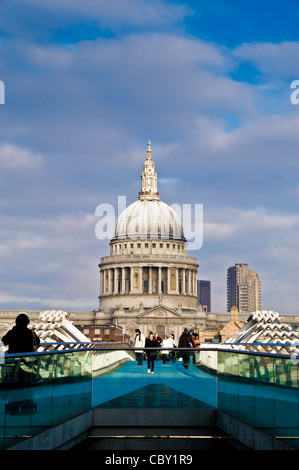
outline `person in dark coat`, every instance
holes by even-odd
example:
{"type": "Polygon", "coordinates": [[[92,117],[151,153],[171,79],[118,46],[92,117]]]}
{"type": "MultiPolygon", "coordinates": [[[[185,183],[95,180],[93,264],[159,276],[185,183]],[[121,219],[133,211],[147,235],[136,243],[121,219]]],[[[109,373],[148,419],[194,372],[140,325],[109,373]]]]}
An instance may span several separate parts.
{"type": "MultiPolygon", "coordinates": [[[[157,351],[155,350],[148,350],[150,351],[146,351],[146,354],[148,366],[148,373],[154,373],[154,362],[156,357],[157,351]]],[[[154,348],[158,347],[158,343],[154,336],[152,332],[150,332],[148,337],[146,338],[145,343],[145,348],[154,348]]]]}
{"type": "MultiPolygon", "coordinates": [[[[191,337],[189,333],[187,328],[184,328],[184,330],[182,334],[179,339],[179,342],[178,347],[181,348],[190,348],[191,337]]],[[[188,369],[190,360],[191,352],[187,351],[182,351],[183,364],[186,369],[188,369]]]]}
{"type": "Polygon", "coordinates": [[[26,314],[22,313],[17,316],[16,321],[16,325],[10,330],[2,337],[2,341],[5,346],[9,346],[7,353],[10,354],[28,352],[32,352],[36,350],[40,343],[40,341],[38,337],[34,331],[29,329],[28,325],[30,321],[26,314]]]}
{"type": "MultiPolygon", "coordinates": [[[[9,367],[6,372],[6,379],[9,381],[13,381],[19,387],[16,389],[17,395],[11,393],[5,406],[5,412],[8,414],[12,414],[16,415],[35,411],[37,405],[33,398],[33,389],[30,387],[32,379],[36,377],[36,373],[33,371],[32,362],[29,373],[28,370],[24,370],[22,360],[17,360],[13,358],[11,363],[9,358],[6,364],[14,367],[9,367]]],[[[17,316],[16,321],[16,325],[3,336],[2,341],[5,346],[9,346],[7,353],[12,354],[31,352],[34,352],[40,344],[40,340],[34,331],[29,329],[28,325],[30,321],[27,315],[23,313],[17,316]]]]}

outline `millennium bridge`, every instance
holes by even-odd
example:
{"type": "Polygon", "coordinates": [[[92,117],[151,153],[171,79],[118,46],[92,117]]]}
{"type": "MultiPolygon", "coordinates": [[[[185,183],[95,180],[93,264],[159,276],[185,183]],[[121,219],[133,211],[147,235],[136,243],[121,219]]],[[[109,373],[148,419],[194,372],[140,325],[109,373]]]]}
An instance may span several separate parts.
{"type": "Polygon", "coordinates": [[[169,351],[168,360],[164,363],[157,349],[154,373],[148,373],[146,360],[140,366],[136,360],[135,350],[125,343],[104,343],[85,341],[81,334],[71,323],[64,312],[51,311],[42,313],[38,324],[33,325],[42,341],[36,352],[15,355],[5,354],[1,355],[0,396],[0,450],[87,450],[124,451],[131,450],[180,451],[213,450],[299,450],[299,380],[298,373],[299,337],[288,326],[281,323],[279,315],[274,312],[254,312],[240,331],[225,344],[202,344],[200,350],[176,348],[169,351]],[[185,368],[181,356],[187,350],[191,355],[189,368],[185,368]]]}

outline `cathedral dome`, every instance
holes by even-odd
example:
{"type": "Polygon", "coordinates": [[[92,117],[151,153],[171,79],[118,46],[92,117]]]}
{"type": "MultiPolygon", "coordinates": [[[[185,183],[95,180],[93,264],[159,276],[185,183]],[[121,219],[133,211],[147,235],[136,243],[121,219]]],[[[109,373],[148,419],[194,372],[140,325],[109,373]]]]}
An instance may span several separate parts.
{"type": "Polygon", "coordinates": [[[139,199],[127,207],[121,214],[116,224],[113,240],[118,239],[135,239],[139,238],[146,239],[168,239],[185,241],[183,227],[178,216],[172,208],[160,200],[139,199]]]}
{"type": "Polygon", "coordinates": [[[113,240],[122,239],[135,239],[139,238],[148,239],[168,239],[186,241],[184,236],[183,227],[178,216],[172,208],[160,200],[159,193],[157,189],[157,174],[155,171],[155,166],[151,156],[150,140],[148,143],[147,158],[144,164],[144,169],[141,176],[141,190],[139,193],[139,199],[124,210],[120,216],[116,224],[113,240]]]}

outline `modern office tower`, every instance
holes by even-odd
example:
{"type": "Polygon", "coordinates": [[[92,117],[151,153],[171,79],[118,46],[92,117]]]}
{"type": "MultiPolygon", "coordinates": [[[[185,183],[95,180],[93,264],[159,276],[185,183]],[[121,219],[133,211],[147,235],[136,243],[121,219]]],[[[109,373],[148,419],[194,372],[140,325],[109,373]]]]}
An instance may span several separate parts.
{"type": "Polygon", "coordinates": [[[237,307],[239,312],[253,312],[261,309],[261,287],[258,274],[254,271],[248,270],[248,264],[244,263],[236,263],[235,266],[228,267],[227,276],[227,311],[229,312],[233,306],[237,307]]]}
{"type": "Polygon", "coordinates": [[[198,280],[197,283],[198,301],[198,305],[201,305],[204,311],[209,312],[211,312],[211,285],[210,281],[200,280],[198,280]]]}

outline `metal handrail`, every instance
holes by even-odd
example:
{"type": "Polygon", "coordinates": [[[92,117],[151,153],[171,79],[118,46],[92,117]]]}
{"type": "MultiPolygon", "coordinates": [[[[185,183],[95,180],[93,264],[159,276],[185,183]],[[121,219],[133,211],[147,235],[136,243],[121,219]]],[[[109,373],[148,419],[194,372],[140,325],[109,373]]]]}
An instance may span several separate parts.
{"type": "MultiPolygon", "coordinates": [[[[55,349],[46,349],[42,351],[38,351],[22,353],[4,354],[4,357],[11,358],[16,357],[39,356],[50,354],[84,351],[113,351],[117,350],[134,351],[143,351],[145,352],[151,350],[161,351],[165,350],[172,351],[187,351],[191,352],[210,351],[218,351],[254,355],[277,357],[282,357],[286,358],[292,355],[283,353],[235,349],[241,346],[262,347],[299,347],[299,343],[218,343],[204,343],[198,348],[164,347],[160,346],[156,347],[140,347],[128,346],[124,347],[124,342],[112,342],[113,346],[108,346],[109,342],[54,342],[52,343],[41,343],[38,347],[49,346],[55,346],[55,349]],[[60,349],[56,349],[61,346],[64,346],[68,348],[60,349]],[[123,347],[116,347],[121,344],[123,347]]],[[[299,349],[297,354],[292,354],[294,356],[299,357],[299,349]]]]}

